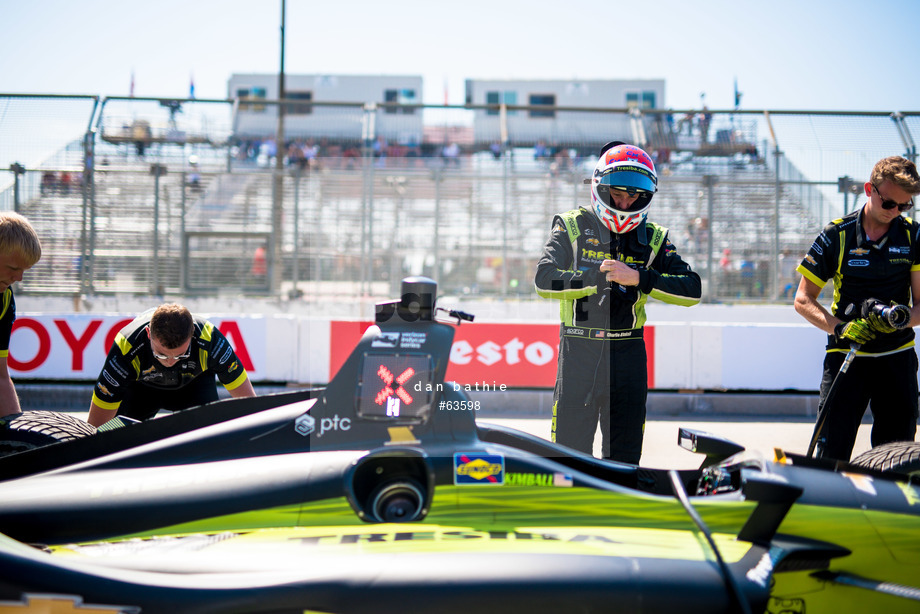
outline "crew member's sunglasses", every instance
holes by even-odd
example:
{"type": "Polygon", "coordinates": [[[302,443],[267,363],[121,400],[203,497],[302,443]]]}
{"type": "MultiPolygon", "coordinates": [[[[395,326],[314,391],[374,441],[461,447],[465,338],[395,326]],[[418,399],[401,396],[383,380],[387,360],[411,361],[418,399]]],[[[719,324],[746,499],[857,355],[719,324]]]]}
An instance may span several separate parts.
{"type": "Polygon", "coordinates": [[[881,205],[883,209],[890,210],[897,207],[900,212],[904,212],[910,210],[913,206],[913,200],[911,199],[906,203],[898,203],[894,201],[883,197],[875,184],[873,182],[872,186],[882,200],[881,205]]]}
{"type": "MultiPolygon", "coordinates": [[[[154,357],[160,360],[181,360],[189,357],[191,353],[192,349],[192,345],[190,341],[188,348],[182,355],[171,356],[158,353],[151,348],[151,351],[154,357]]],[[[149,326],[147,326],[146,331],[149,339],[150,335],[149,326]]]]}

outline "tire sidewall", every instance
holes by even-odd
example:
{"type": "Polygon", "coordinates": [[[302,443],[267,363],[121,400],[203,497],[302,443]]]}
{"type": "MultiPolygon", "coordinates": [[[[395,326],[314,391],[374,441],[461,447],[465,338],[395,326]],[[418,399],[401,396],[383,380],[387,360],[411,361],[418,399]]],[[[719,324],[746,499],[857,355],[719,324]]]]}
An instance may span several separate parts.
{"type": "Polygon", "coordinates": [[[0,457],[53,444],[89,436],[97,432],[94,427],[74,416],[65,413],[41,410],[23,412],[0,419],[0,457]]]}
{"type": "Polygon", "coordinates": [[[883,444],[866,451],[852,460],[850,464],[884,472],[892,472],[907,475],[920,475],[920,442],[912,441],[903,441],[883,444]]]}

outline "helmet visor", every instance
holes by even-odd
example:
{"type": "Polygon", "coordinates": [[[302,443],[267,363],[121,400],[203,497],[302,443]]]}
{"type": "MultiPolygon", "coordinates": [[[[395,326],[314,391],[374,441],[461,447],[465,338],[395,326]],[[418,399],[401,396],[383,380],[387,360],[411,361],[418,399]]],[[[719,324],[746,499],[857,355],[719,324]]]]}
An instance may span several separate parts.
{"type": "Polygon", "coordinates": [[[608,169],[600,178],[599,185],[603,186],[616,188],[631,192],[638,193],[645,192],[652,194],[657,191],[656,180],[646,169],[633,166],[629,166],[625,167],[621,166],[608,169]]]}
{"type": "Polygon", "coordinates": [[[652,196],[652,193],[642,189],[618,186],[602,187],[600,188],[604,195],[603,201],[609,208],[629,212],[633,212],[642,210],[647,206],[652,196]],[[614,202],[614,194],[633,197],[638,197],[625,209],[620,209],[614,202]]]}

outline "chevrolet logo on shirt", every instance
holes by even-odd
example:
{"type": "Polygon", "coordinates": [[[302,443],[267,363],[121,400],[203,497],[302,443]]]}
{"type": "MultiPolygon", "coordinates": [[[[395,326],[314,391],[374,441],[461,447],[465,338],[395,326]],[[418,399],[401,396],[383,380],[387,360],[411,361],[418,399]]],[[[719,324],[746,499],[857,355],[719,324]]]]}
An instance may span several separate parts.
{"type": "Polygon", "coordinates": [[[869,250],[868,250],[864,248],[854,248],[848,252],[850,256],[851,255],[857,256],[861,256],[865,255],[869,253],[869,250]]]}

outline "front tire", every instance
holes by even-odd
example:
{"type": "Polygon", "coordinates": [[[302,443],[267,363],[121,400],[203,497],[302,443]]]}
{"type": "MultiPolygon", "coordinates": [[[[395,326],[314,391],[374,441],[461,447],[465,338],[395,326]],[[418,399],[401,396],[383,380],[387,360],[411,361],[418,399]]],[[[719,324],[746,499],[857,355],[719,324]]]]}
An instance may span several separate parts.
{"type": "Polygon", "coordinates": [[[920,442],[912,441],[902,441],[883,444],[861,454],[851,461],[851,464],[880,471],[901,473],[907,475],[920,477],[920,442]]]}
{"type": "Polygon", "coordinates": [[[0,457],[41,447],[52,444],[84,437],[95,434],[96,428],[82,420],[67,413],[42,410],[33,410],[11,415],[0,420],[0,457]]]}

